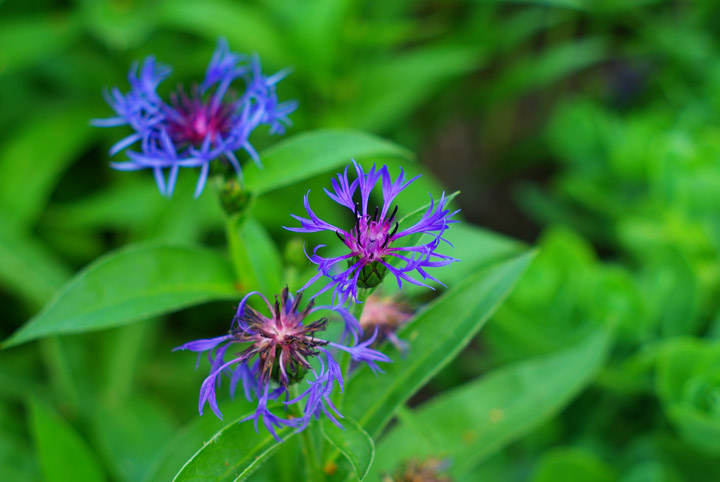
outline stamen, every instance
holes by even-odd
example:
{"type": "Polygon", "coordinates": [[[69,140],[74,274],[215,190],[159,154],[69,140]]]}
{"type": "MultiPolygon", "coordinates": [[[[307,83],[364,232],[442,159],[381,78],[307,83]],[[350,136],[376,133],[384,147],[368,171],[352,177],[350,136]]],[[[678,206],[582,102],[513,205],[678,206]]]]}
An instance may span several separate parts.
{"type": "Polygon", "coordinates": [[[339,231],[335,231],[336,234],[339,239],[344,243],[345,243],[345,239],[344,237],[339,231]]]}
{"type": "Polygon", "coordinates": [[[391,239],[397,232],[399,227],[399,223],[395,222],[395,227],[392,232],[387,235],[381,249],[385,249],[389,243],[391,239]]]}
{"type": "Polygon", "coordinates": [[[398,210],[398,205],[395,205],[395,206],[394,210],[393,210],[391,215],[388,220],[389,223],[392,223],[395,216],[398,210]]]}
{"type": "Polygon", "coordinates": [[[389,238],[393,237],[397,232],[399,228],[399,224],[397,221],[395,224],[395,227],[392,232],[388,237],[389,238]]]}
{"type": "Polygon", "coordinates": [[[376,206],[374,214],[372,219],[373,221],[377,221],[378,219],[379,208],[380,207],[376,206]]]}

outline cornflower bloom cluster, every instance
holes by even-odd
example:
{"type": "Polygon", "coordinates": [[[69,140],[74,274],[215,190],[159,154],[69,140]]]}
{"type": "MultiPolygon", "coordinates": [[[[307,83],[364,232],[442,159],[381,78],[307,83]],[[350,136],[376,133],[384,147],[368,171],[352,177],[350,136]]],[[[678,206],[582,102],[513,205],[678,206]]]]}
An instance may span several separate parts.
{"type": "Polygon", "coordinates": [[[200,195],[207,180],[211,161],[222,160],[231,164],[239,177],[243,173],[235,152],[242,149],[260,166],[260,158],[248,139],[250,135],[259,125],[268,125],[271,134],[282,134],[291,121],[288,117],[298,106],[294,101],[279,103],[275,86],[289,72],[285,70],[268,77],[263,75],[258,57],[238,54],[230,51],[226,41],[221,38],[213,55],[202,83],[192,87],[189,94],[180,86],[165,102],[157,93],[159,84],[171,74],[171,67],[158,63],[153,56],[146,57],[142,64],[134,63],[128,75],[131,90],[124,95],[117,87],[105,93],[106,100],[116,113],[113,118],[93,120],[93,125],[101,127],[130,126],[133,132],[112,146],[110,153],[111,157],[124,149],[129,161],[111,163],[115,169],[128,171],[152,168],[159,191],[166,196],[172,195],[180,167],[201,168],[195,191],[195,197],[200,195]],[[243,84],[244,91],[235,90],[238,81],[243,84]],[[134,144],[138,150],[131,149],[134,144]]]}
{"type": "Polygon", "coordinates": [[[256,428],[260,418],[269,432],[280,441],[276,429],[291,427],[302,431],[310,420],[324,414],[334,423],[342,427],[336,417],[343,418],[331,401],[330,396],[336,386],[342,391],[343,387],[342,373],[331,349],[347,352],[355,363],[366,363],[374,372],[379,370],[376,362],[391,362],[387,356],[368,347],[375,341],[375,335],[358,344],[359,323],[346,309],[337,310],[345,322],[345,329],[354,343],[350,346],[317,338],[327,327],[326,317],[306,323],[305,318],[324,307],[315,308],[312,299],[302,311],[300,307],[302,293],[293,298],[286,287],[272,305],[262,294],[255,292],[249,293],[240,302],[229,333],[215,338],[192,341],[175,349],[208,353],[211,370],[200,389],[199,410],[201,415],[206,402],[218,417],[223,418],[216,399],[216,386],[223,375],[229,378],[229,389],[232,396],[241,382],[247,400],[258,399],[257,410],[244,420],[253,420],[256,428]],[[269,404],[274,401],[287,407],[304,402],[302,414],[286,418],[277,415],[270,410],[269,404]],[[294,398],[290,397],[289,386],[300,381],[311,371],[314,379],[307,381],[308,387],[294,398]],[[264,315],[246,303],[251,295],[258,295],[268,308],[269,316],[264,315]],[[224,357],[231,346],[241,350],[227,362],[224,357]],[[315,368],[311,363],[312,358],[318,358],[320,368],[315,368]]]}
{"type": "Polygon", "coordinates": [[[396,180],[391,179],[387,166],[377,169],[375,164],[366,174],[359,164],[353,161],[357,178],[351,182],[348,176],[348,168],[332,182],[333,191],[325,190],[328,198],[353,212],[354,222],[349,229],[337,227],[321,219],[314,213],[309,204],[309,190],[303,199],[308,218],[291,215],[301,223],[301,227],[284,227],[291,231],[305,233],[328,231],[334,232],[347,249],[346,253],[336,257],[325,258],[316,254],[324,245],[316,246],[309,259],[318,266],[318,273],[301,289],[305,289],[323,277],[327,277],[330,281],[317,292],[314,297],[332,288],[334,304],[343,305],[349,299],[357,303],[358,288],[371,288],[378,285],[387,272],[393,273],[400,288],[403,281],[420,286],[431,287],[409,275],[414,272],[424,280],[431,280],[442,284],[426,272],[427,268],[443,266],[458,260],[436,252],[441,242],[446,240],[442,237],[449,224],[456,222],[450,218],[459,211],[452,212],[447,208],[448,200],[443,193],[438,201],[432,199],[427,210],[415,224],[401,229],[396,218],[398,206],[392,207],[394,199],[418,177],[407,180],[402,169],[396,180]],[[371,208],[370,193],[380,183],[383,200],[382,204],[371,208]],[[404,245],[403,237],[430,235],[429,242],[414,245],[404,245]],[[360,202],[354,200],[359,190],[360,202]]]}

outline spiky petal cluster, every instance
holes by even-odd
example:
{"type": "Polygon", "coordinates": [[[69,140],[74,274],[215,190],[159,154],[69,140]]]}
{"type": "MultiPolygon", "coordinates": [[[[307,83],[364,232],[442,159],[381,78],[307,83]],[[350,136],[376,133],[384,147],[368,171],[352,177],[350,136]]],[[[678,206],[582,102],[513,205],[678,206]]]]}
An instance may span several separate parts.
{"type": "Polygon", "coordinates": [[[323,258],[316,252],[325,245],[316,246],[309,260],[318,265],[318,272],[302,289],[306,288],[321,278],[326,277],[330,280],[315,296],[333,288],[333,299],[335,304],[343,304],[349,299],[357,303],[357,288],[377,286],[386,272],[392,273],[401,287],[403,281],[422,286],[426,284],[410,276],[414,272],[424,280],[440,282],[428,274],[425,269],[447,265],[457,259],[435,252],[441,242],[446,240],[441,237],[450,224],[458,221],[450,219],[457,211],[451,213],[447,206],[448,202],[444,192],[438,202],[432,199],[427,210],[414,225],[400,229],[397,217],[397,206],[392,208],[394,199],[418,177],[407,180],[401,168],[399,177],[392,181],[387,166],[377,169],[375,164],[366,174],[359,164],[353,161],[357,178],[351,182],[348,176],[348,168],[332,182],[333,191],[325,190],[330,199],[353,212],[354,222],[349,229],[337,227],[321,219],[314,213],[309,204],[309,190],[303,199],[308,218],[291,215],[301,223],[301,227],[284,227],[290,231],[306,233],[325,231],[334,231],[347,249],[346,253],[338,257],[323,258]],[[370,194],[379,182],[383,200],[381,205],[371,208],[370,194]],[[414,245],[405,242],[411,235],[431,234],[431,239],[425,243],[414,245]],[[354,201],[359,195],[359,202],[354,201]]]}
{"type": "Polygon", "coordinates": [[[102,127],[129,125],[134,132],[111,146],[110,156],[124,150],[130,161],[112,163],[112,167],[119,170],[152,169],[160,192],[168,197],[173,193],[180,167],[200,167],[200,174],[195,191],[196,198],[202,191],[207,179],[211,162],[220,159],[231,164],[237,173],[241,176],[241,166],[234,152],[244,149],[256,163],[260,163],[259,157],[249,141],[250,134],[260,125],[268,125],[272,134],[284,132],[285,126],[291,123],[288,116],[298,106],[294,101],[279,103],[274,85],[289,73],[282,71],[268,77],[263,76],[258,57],[242,55],[231,52],[226,41],[221,38],[211,60],[202,83],[194,87],[189,95],[179,86],[178,92],[170,96],[170,102],[165,102],[157,93],[158,85],[171,74],[171,67],[156,62],[153,56],[145,58],[141,65],[134,63],[128,75],[131,90],[124,95],[117,87],[105,93],[105,98],[117,115],[111,118],[94,120],[92,124],[102,127]],[[236,90],[238,83],[244,88],[240,91],[236,90]]]}
{"type": "Polygon", "coordinates": [[[200,387],[199,410],[201,415],[206,402],[218,417],[223,418],[217,403],[216,387],[223,374],[229,378],[231,396],[240,382],[248,400],[256,399],[258,403],[255,413],[245,419],[254,421],[256,428],[260,419],[271,434],[280,441],[276,429],[290,427],[302,430],[310,420],[324,414],[334,423],[341,426],[336,417],[343,417],[332,404],[330,396],[337,385],[342,392],[343,382],[341,370],[330,349],[346,351],[356,363],[366,363],[372,370],[378,370],[377,362],[390,362],[389,357],[368,347],[376,340],[374,336],[358,344],[359,323],[344,309],[340,313],[353,340],[352,347],[315,337],[326,329],[327,321],[324,317],[306,324],[305,319],[314,312],[328,307],[313,307],[312,301],[300,311],[301,294],[296,297],[291,296],[286,288],[273,305],[261,293],[253,292],[245,296],[239,304],[230,332],[226,335],[210,339],[198,340],[180,346],[175,350],[189,350],[197,352],[208,352],[211,367],[210,374],[200,387]],[[280,417],[268,408],[272,401],[287,407],[304,402],[302,413],[292,418],[280,417]],[[289,386],[302,380],[306,372],[312,373],[313,379],[307,382],[309,387],[295,398],[289,399],[289,386]],[[259,295],[269,310],[270,316],[266,316],[246,304],[251,295],[259,295]],[[225,361],[225,354],[231,346],[237,346],[239,350],[229,361],[225,361]],[[319,358],[319,370],[310,363],[312,358],[319,358]]]}

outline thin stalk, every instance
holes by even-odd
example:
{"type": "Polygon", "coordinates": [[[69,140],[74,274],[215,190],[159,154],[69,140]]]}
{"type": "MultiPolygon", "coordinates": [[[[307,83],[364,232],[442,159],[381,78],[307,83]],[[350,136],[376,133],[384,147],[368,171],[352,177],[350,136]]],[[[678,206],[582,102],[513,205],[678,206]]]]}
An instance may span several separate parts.
{"type": "MultiPolygon", "coordinates": [[[[325,480],[325,475],[322,470],[321,466],[320,455],[312,436],[310,430],[312,424],[298,434],[300,441],[302,453],[306,463],[306,479],[310,482],[317,482],[325,480]]],[[[297,398],[300,394],[296,383],[289,388],[291,398],[297,398]]],[[[303,416],[302,411],[298,407],[298,416],[303,416]]]]}

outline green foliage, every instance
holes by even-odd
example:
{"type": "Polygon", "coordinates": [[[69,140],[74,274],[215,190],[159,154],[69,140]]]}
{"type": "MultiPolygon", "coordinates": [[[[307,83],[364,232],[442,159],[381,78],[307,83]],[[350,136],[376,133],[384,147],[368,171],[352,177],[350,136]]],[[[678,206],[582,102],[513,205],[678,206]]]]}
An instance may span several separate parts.
{"type": "MultiPolygon", "coordinates": [[[[254,408],[243,400],[220,400],[229,423],[195,413],[198,388],[206,372],[192,373],[192,360],[170,352],[184,341],[223,334],[238,298],[252,289],[268,295],[302,286],[313,271],[302,252],[305,239],[282,230],[302,208],[302,196],[311,189],[313,201],[351,158],[423,175],[397,202],[407,221],[445,186],[466,220],[450,227],[440,252],[463,260],[433,271],[435,290],[381,284],[382,293],[401,296],[417,313],[397,335],[410,344],[406,354],[381,346],[394,359],[379,376],[361,369],[345,380],[343,431],[328,423],[311,424],[305,434],[319,454],[314,478],[375,480],[417,457],[445,457],[456,480],[554,480],[703,482],[720,479],[719,359],[720,311],[720,80],[718,6],[710,1],[495,0],[434,2],[256,1],[0,1],[0,298],[3,304],[0,361],[0,474],[7,480],[179,480],[295,481],[306,475],[304,441],[287,432],[283,445],[239,420],[254,408]],[[182,169],[173,199],[161,197],[147,172],[121,173],[108,168],[107,148],[129,131],[91,127],[88,120],[112,115],[100,96],[104,86],[126,90],[130,62],[149,54],[174,66],[173,81],[190,86],[201,77],[213,45],[222,35],[236,51],[258,53],[268,74],[289,66],[294,70],[277,88],[281,98],[300,101],[285,138],[253,133],[264,168],[242,157],[243,179],[216,172],[200,199],[192,199],[196,173],[182,169]],[[534,258],[526,243],[538,244],[534,258]]],[[[319,214],[341,226],[350,222],[340,208],[319,205],[319,214]]],[[[175,86],[162,84],[163,96],[175,86]]]]}
{"type": "Polygon", "coordinates": [[[132,246],[107,255],[79,273],[44,309],[3,344],[7,347],[45,336],[62,333],[75,333],[101,329],[148,318],[185,307],[213,300],[235,299],[237,295],[231,268],[225,259],[211,251],[193,247],[159,245],[132,246]]]}
{"type": "Polygon", "coordinates": [[[378,459],[372,470],[376,473],[390,471],[402,461],[417,457],[452,457],[456,459],[451,468],[451,473],[459,477],[468,472],[478,463],[512,441],[524,435],[552,417],[589,383],[602,364],[609,350],[610,337],[606,330],[598,329],[575,345],[544,356],[534,358],[498,369],[478,379],[447,392],[413,411],[400,415],[401,424],[390,431],[378,448],[378,459]]]}
{"type": "MultiPolygon", "coordinates": [[[[255,433],[252,423],[239,423],[243,416],[225,427],[204,444],[202,448],[186,462],[174,478],[173,482],[178,482],[201,479],[205,480],[238,482],[246,479],[281,445],[267,432],[255,433]]],[[[295,435],[292,431],[285,429],[278,431],[278,435],[286,440],[295,435]]]]}
{"type": "MultiPolygon", "coordinates": [[[[413,349],[401,363],[394,363],[385,369],[383,384],[378,384],[376,375],[366,370],[359,372],[347,389],[346,401],[347,413],[372,435],[377,435],[391,418],[393,413],[457,354],[480,329],[508,294],[525,269],[532,256],[531,252],[480,270],[430,305],[417,316],[414,321],[397,334],[402,338],[407,338],[413,345],[413,349]]],[[[398,359],[401,355],[395,350],[391,350],[391,358],[398,359]]]]}
{"type": "Polygon", "coordinates": [[[104,480],[104,474],[98,461],[82,439],[72,428],[39,401],[34,399],[30,404],[31,421],[33,432],[45,479],[52,482],[72,479],[73,480],[93,482],[104,480]]]}
{"type": "Polygon", "coordinates": [[[375,448],[373,438],[355,421],[348,417],[342,419],[343,428],[338,427],[328,420],[323,420],[321,427],[323,435],[333,447],[339,450],[345,456],[352,466],[359,481],[363,480],[367,475],[373,463],[375,455],[375,448]]]}

